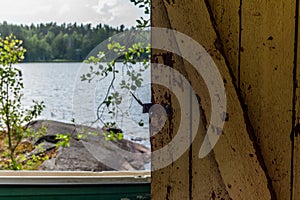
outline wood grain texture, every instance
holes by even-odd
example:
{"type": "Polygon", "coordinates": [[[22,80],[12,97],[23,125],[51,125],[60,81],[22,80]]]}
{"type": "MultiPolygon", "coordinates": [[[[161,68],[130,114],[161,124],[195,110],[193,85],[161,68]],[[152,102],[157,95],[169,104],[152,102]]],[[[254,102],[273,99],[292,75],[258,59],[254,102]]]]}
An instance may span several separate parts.
{"type": "MultiPolygon", "coordinates": [[[[300,136],[299,136],[295,138],[294,151],[295,158],[294,159],[294,166],[293,164],[294,169],[294,173],[293,194],[293,200],[298,200],[300,197],[300,136]]],[[[299,107],[297,108],[298,112],[298,117],[299,115],[299,107]]]]}
{"type": "MultiPolygon", "coordinates": [[[[192,184],[192,197],[196,199],[217,198],[230,199],[271,199],[272,193],[279,199],[289,199],[290,195],[291,155],[291,148],[290,134],[292,130],[293,88],[294,53],[295,13],[296,2],[291,0],[285,1],[214,1],[210,0],[204,1],[158,1],[168,22],[168,27],[187,34],[204,46],[217,64],[225,82],[228,103],[227,110],[230,116],[223,130],[223,134],[214,149],[214,153],[202,160],[197,159],[197,155],[206,130],[200,128],[192,148],[192,156],[188,160],[193,167],[188,181],[192,184]],[[255,133],[254,142],[250,138],[248,132],[255,133]],[[236,90],[237,84],[243,96],[239,96],[236,90]],[[263,160],[259,161],[256,155],[263,155],[263,160]],[[208,172],[213,172],[213,176],[205,176],[208,172]],[[268,176],[271,181],[271,186],[268,182],[268,176]],[[198,187],[199,182],[205,185],[198,187]],[[253,126],[253,132],[248,128],[253,126]]],[[[206,120],[210,118],[210,98],[201,76],[195,72],[190,64],[183,60],[179,61],[185,67],[181,72],[188,78],[199,97],[206,120]]],[[[295,138],[294,155],[294,179],[293,198],[298,200],[300,193],[300,158],[299,135],[295,138]]],[[[300,93],[297,87],[296,94],[296,124],[299,123],[300,109],[300,93]]],[[[298,57],[297,80],[300,81],[299,70],[300,62],[298,57]]],[[[189,194],[191,190],[189,185],[189,194]]]]}
{"type": "Polygon", "coordinates": [[[295,200],[300,199],[300,84],[299,86],[300,80],[300,42],[299,44],[300,38],[300,32],[299,28],[300,26],[299,15],[300,5],[298,5],[298,12],[296,12],[297,18],[298,16],[298,21],[295,22],[298,23],[298,27],[294,27],[298,29],[294,32],[299,34],[297,36],[296,46],[297,44],[297,49],[295,49],[296,56],[295,57],[297,60],[295,68],[296,73],[295,80],[297,84],[294,86],[296,86],[295,101],[295,116],[294,139],[294,146],[293,175],[293,182],[292,195],[293,193],[292,199],[295,200]]]}
{"type": "Polygon", "coordinates": [[[192,196],[194,200],[210,199],[223,200],[229,200],[231,199],[227,191],[219,170],[218,165],[215,159],[213,151],[209,155],[202,159],[199,159],[199,153],[200,147],[204,138],[205,133],[206,135],[206,130],[204,126],[200,125],[197,135],[193,143],[192,150],[193,155],[192,164],[193,168],[192,169],[192,196]]]}
{"type": "MultiPolygon", "coordinates": [[[[212,24],[208,10],[204,1],[191,1],[183,0],[181,1],[163,1],[169,21],[170,27],[188,35],[200,43],[210,54],[216,63],[223,78],[226,82],[225,86],[228,100],[227,108],[230,118],[226,123],[221,137],[214,149],[214,153],[223,181],[217,179],[220,189],[224,183],[229,195],[225,198],[240,199],[271,199],[271,193],[268,187],[268,182],[265,173],[256,157],[256,151],[249,137],[246,122],[243,113],[232,79],[222,55],[216,46],[217,35],[212,24]]],[[[199,93],[205,86],[193,69],[191,69],[184,65],[189,79],[194,89],[201,99],[201,105],[205,113],[206,118],[209,119],[210,105],[210,99],[207,93],[199,93]]],[[[201,167],[194,162],[193,165],[193,173],[201,171],[201,167]]],[[[201,190],[194,187],[192,192],[194,197],[201,194],[201,190]]],[[[194,185],[200,180],[192,178],[194,185]]],[[[156,16],[152,12],[152,19],[156,16]]],[[[193,154],[193,163],[195,158],[193,154]]],[[[180,43],[176,42],[180,47],[180,43]]],[[[222,191],[222,195],[226,195],[222,191]]],[[[157,191],[151,191],[154,193],[157,191]]]]}
{"type": "MultiPolygon", "coordinates": [[[[189,190],[190,186],[189,167],[189,150],[181,156],[181,158],[175,161],[170,165],[164,168],[157,170],[151,172],[151,199],[155,200],[170,199],[190,199],[190,194],[189,190]]],[[[173,114],[172,120],[167,120],[167,121],[163,129],[151,139],[151,147],[152,153],[161,148],[162,148],[170,142],[176,134],[177,125],[180,123],[180,109],[176,99],[170,91],[159,85],[152,85],[152,102],[159,104],[163,103],[172,104],[173,114]]],[[[163,4],[161,1],[152,1],[151,8],[151,13],[152,15],[151,20],[152,26],[156,26],[170,28],[169,18],[168,17],[163,4]]],[[[157,62],[161,64],[166,64],[162,56],[165,52],[155,48],[151,53],[152,55],[152,63],[157,62]]],[[[160,72],[158,68],[152,64],[151,75],[152,83],[157,75],[160,76],[160,72]]],[[[174,55],[170,58],[175,62],[173,67],[177,68],[182,62],[182,60],[174,55]]],[[[159,159],[155,160],[152,157],[152,169],[161,164],[158,162],[165,162],[159,159]]],[[[176,44],[172,44],[176,49],[176,44]]],[[[188,134],[186,139],[190,139],[188,134]]],[[[166,77],[164,78],[168,79],[171,77],[166,77]]]]}
{"type": "Polygon", "coordinates": [[[240,31],[240,14],[239,16],[240,10],[240,0],[224,0],[220,1],[212,0],[208,0],[211,7],[216,27],[217,30],[220,36],[221,43],[223,47],[224,52],[224,56],[228,62],[228,64],[232,71],[234,76],[233,80],[236,85],[240,84],[239,83],[239,65],[240,31]]]}
{"type": "MultiPolygon", "coordinates": [[[[208,199],[212,198],[217,199],[223,199],[225,200],[230,199],[222,180],[213,154],[211,154],[204,159],[200,160],[198,157],[199,149],[205,133],[203,124],[202,124],[194,141],[199,141],[192,147],[193,157],[193,161],[190,160],[190,152],[188,152],[181,157],[181,159],[176,161],[171,165],[161,170],[152,172],[152,182],[151,187],[152,195],[151,199],[188,199],[192,198],[197,200],[208,199]],[[191,166],[193,170],[189,171],[191,166]]],[[[169,19],[163,1],[152,1],[152,26],[171,28],[169,19]]],[[[184,62],[183,59],[173,54],[173,59],[176,64],[173,67],[181,73],[182,75],[187,76],[184,66],[189,64],[184,62]]],[[[154,92],[154,101],[156,102],[163,101],[165,97],[163,94],[167,91],[157,85],[153,85],[152,88],[154,92]]],[[[156,137],[152,142],[152,151],[162,147],[162,143],[167,144],[170,138],[156,137]],[[160,140],[166,140],[163,142],[160,140]]],[[[166,52],[157,49],[152,51],[152,57],[166,52]]],[[[163,63],[160,56],[158,57],[159,63],[163,63]]],[[[185,98],[186,103],[189,103],[189,99],[185,98]]],[[[172,105],[172,107],[176,109],[176,105],[172,105]]],[[[162,130],[165,134],[167,130],[162,130]]],[[[154,73],[151,77],[155,77],[154,73]]],[[[155,166],[155,163],[151,164],[155,166]]],[[[174,48],[176,48],[175,44],[174,48]]]]}
{"type": "Polygon", "coordinates": [[[240,79],[241,83],[241,89],[244,101],[248,109],[248,114],[259,144],[269,174],[278,199],[289,199],[290,191],[290,174],[291,146],[290,135],[292,127],[293,73],[294,41],[295,22],[294,20],[295,12],[295,1],[291,0],[283,1],[278,0],[274,1],[263,1],[255,0],[253,1],[243,1],[241,13],[242,17],[242,36],[240,69],[241,71],[240,79]]]}

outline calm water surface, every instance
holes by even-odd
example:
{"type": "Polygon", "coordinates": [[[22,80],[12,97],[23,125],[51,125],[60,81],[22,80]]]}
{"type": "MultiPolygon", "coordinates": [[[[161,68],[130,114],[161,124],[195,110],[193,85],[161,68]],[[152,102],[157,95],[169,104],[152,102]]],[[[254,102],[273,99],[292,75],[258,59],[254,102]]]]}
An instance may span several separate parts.
{"type": "MultiPolygon", "coordinates": [[[[74,117],[77,123],[88,124],[95,119],[95,111],[100,100],[104,96],[108,85],[108,81],[104,81],[98,82],[93,85],[81,85],[80,77],[80,73],[89,67],[81,63],[26,63],[17,65],[22,69],[24,84],[24,95],[23,102],[25,106],[30,106],[32,102],[32,99],[45,102],[46,107],[39,119],[48,119],[66,122],[70,122],[74,117]],[[79,108],[83,108],[81,112],[78,112],[79,108]]],[[[142,114],[142,109],[135,101],[130,94],[122,94],[123,100],[121,107],[123,114],[119,114],[117,119],[119,127],[122,128],[127,139],[137,138],[143,138],[145,139],[141,142],[149,147],[148,114],[142,114]],[[140,127],[137,123],[141,118],[145,123],[144,127],[140,127]]],[[[150,102],[150,73],[148,70],[144,75],[144,82],[142,87],[136,91],[136,95],[144,102],[150,102]]],[[[99,123],[93,125],[96,126],[101,127],[103,125],[99,123]]],[[[121,72],[117,79],[120,80],[122,75],[121,72]]]]}

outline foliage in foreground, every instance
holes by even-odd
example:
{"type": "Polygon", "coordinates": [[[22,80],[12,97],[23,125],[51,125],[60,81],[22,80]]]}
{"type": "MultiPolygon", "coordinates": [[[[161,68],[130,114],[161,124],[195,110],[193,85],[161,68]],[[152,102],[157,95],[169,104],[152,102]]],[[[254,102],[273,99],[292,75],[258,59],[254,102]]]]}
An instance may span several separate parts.
{"type": "Polygon", "coordinates": [[[5,136],[4,140],[7,147],[6,156],[10,158],[10,163],[7,167],[16,170],[22,169],[21,159],[16,156],[16,151],[21,143],[22,139],[32,137],[36,133],[31,132],[28,127],[29,123],[35,118],[40,115],[45,106],[43,102],[33,101],[33,105],[31,107],[27,108],[22,107],[22,99],[23,95],[22,90],[24,87],[22,80],[22,74],[20,70],[13,65],[24,59],[24,54],[26,51],[22,45],[23,42],[12,35],[2,38],[0,36],[0,129],[5,136]]]}
{"type": "MultiPolygon", "coordinates": [[[[141,17],[136,20],[137,24],[136,28],[140,31],[133,33],[137,35],[133,35],[129,32],[125,35],[117,36],[117,41],[115,41],[110,38],[107,47],[94,56],[90,56],[85,62],[89,64],[90,72],[81,76],[81,80],[90,82],[95,79],[100,82],[109,82],[109,86],[105,89],[106,93],[103,99],[101,99],[96,111],[97,117],[94,123],[99,121],[107,131],[104,134],[107,140],[119,140],[123,139],[123,132],[118,126],[117,121],[118,115],[124,116],[129,114],[127,111],[123,111],[120,106],[123,100],[123,94],[132,94],[136,100],[137,100],[134,94],[136,90],[142,86],[143,80],[142,75],[150,65],[150,57],[151,47],[149,43],[149,32],[142,29],[150,27],[150,19],[146,19],[141,17]],[[116,85],[116,77],[119,72],[124,72],[120,85],[116,85]],[[103,118],[103,113],[108,114],[112,117],[107,120],[103,118]],[[115,64],[121,59],[124,63],[121,67],[115,64]],[[133,41],[131,45],[128,45],[131,41],[133,41]]],[[[133,4],[142,9],[146,15],[150,15],[150,0],[130,0],[133,4]]],[[[141,119],[137,124],[143,127],[144,123],[141,119]]]]}

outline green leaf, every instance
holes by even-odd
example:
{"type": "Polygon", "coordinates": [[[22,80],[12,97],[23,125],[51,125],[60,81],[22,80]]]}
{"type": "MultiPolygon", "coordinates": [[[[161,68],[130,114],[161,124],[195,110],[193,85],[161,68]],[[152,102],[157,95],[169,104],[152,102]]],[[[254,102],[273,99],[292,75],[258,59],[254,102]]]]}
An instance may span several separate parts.
{"type": "Polygon", "coordinates": [[[135,83],[137,87],[141,87],[142,83],[140,80],[136,80],[135,83]]]}
{"type": "Polygon", "coordinates": [[[142,127],[143,125],[144,127],[144,123],[143,120],[140,120],[138,123],[138,125],[142,127]]]}
{"type": "Polygon", "coordinates": [[[131,90],[136,90],[136,86],[132,85],[131,88],[131,90]]]}
{"type": "Polygon", "coordinates": [[[119,133],[117,134],[118,140],[122,140],[124,137],[125,136],[121,133],[119,133]]]}

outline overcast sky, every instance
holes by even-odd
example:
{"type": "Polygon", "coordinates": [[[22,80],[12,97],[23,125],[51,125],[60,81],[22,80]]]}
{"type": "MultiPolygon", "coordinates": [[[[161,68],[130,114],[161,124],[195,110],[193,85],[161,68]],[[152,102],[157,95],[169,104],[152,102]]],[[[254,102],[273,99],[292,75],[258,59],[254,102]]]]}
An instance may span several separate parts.
{"type": "Polygon", "coordinates": [[[92,23],[93,25],[101,23],[116,26],[123,24],[127,27],[135,26],[135,20],[143,15],[143,11],[134,6],[129,0],[0,0],[0,23],[6,21],[9,23],[20,24],[24,24],[52,22],[56,22],[60,24],[64,22],[69,23],[69,22],[86,23],[92,23]]]}

